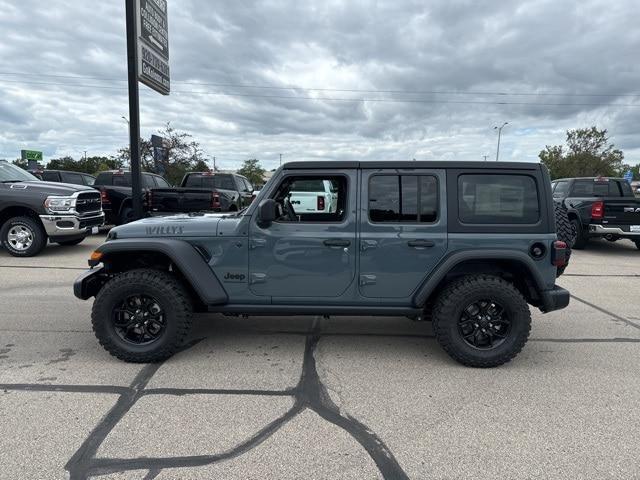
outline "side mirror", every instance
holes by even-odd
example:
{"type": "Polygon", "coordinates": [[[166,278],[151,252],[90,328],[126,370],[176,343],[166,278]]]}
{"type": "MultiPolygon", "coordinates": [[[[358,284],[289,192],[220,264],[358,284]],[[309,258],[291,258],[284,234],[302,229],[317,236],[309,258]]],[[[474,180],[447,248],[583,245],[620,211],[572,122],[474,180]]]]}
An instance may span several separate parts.
{"type": "Polygon", "coordinates": [[[277,202],[272,199],[266,199],[261,201],[258,207],[258,218],[260,225],[266,227],[268,226],[277,219],[277,202]]]}

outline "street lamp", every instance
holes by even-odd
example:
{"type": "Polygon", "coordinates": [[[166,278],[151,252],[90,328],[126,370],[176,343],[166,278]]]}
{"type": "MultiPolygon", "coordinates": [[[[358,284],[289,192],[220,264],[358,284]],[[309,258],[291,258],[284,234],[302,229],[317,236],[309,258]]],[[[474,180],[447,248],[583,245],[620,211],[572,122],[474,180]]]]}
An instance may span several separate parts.
{"type": "Polygon", "coordinates": [[[125,116],[121,116],[121,118],[127,122],[127,124],[130,124],[130,122],[125,116]]]}
{"type": "Polygon", "coordinates": [[[508,122],[504,122],[501,127],[494,126],[494,130],[498,130],[498,139],[496,155],[496,161],[500,160],[499,159],[500,144],[501,136],[501,132],[503,128],[507,125],[508,125],[508,122]]]}

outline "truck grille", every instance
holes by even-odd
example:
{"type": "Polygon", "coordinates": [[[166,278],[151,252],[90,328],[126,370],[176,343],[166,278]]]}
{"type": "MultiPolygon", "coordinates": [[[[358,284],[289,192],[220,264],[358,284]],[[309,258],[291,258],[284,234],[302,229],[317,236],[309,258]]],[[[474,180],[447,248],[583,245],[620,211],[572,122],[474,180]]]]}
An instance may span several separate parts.
{"type": "Polygon", "coordinates": [[[92,213],[99,213],[101,210],[101,204],[100,193],[97,191],[93,192],[84,192],[79,194],[76,203],[76,210],[79,214],[84,215],[92,213]]]}

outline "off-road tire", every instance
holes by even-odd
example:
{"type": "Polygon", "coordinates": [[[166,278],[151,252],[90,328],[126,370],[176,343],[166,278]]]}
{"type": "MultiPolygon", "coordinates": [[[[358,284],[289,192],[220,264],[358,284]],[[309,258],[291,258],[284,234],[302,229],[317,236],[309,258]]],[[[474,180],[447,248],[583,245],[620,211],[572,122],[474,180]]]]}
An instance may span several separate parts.
{"type": "Polygon", "coordinates": [[[510,361],[522,350],[529,336],[531,325],[531,316],[526,300],[515,286],[499,277],[487,275],[468,275],[455,280],[448,284],[436,299],[433,314],[433,328],[437,341],[454,360],[466,366],[482,368],[496,367],[510,361]],[[458,328],[458,323],[463,311],[470,303],[487,298],[497,301],[502,305],[511,322],[511,328],[503,343],[487,350],[476,349],[465,342],[458,328]]]}
{"type": "Polygon", "coordinates": [[[105,284],[96,297],[92,311],[92,324],[95,335],[102,346],[112,355],[126,362],[141,363],[160,362],[172,356],[183,344],[190,330],[192,321],[192,302],[186,289],[174,275],[164,271],[149,269],[137,269],[118,274],[105,284]],[[133,291],[154,297],[165,311],[166,319],[165,331],[155,342],[145,345],[136,345],[126,342],[118,336],[113,325],[112,314],[114,307],[133,291]]]}
{"type": "Polygon", "coordinates": [[[577,218],[572,218],[571,222],[576,232],[575,239],[574,244],[573,242],[572,248],[577,250],[581,250],[585,248],[589,240],[588,236],[584,230],[581,223],[577,218]]]}
{"type": "Polygon", "coordinates": [[[0,229],[0,241],[9,254],[15,257],[31,257],[40,253],[46,246],[48,238],[44,229],[39,220],[26,216],[21,216],[8,219],[0,229]],[[21,227],[31,232],[31,243],[29,247],[23,250],[15,248],[9,241],[8,237],[10,232],[17,227],[21,227]]]}
{"type": "Polygon", "coordinates": [[[562,203],[554,202],[554,207],[556,231],[558,240],[565,242],[567,246],[565,253],[565,258],[566,262],[564,266],[557,268],[557,278],[563,274],[569,263],[572,247],[576,239],[576,233],[575,228],[569,219],[566,206],[562,203]]]}
{"type": "Polygon", "coordinates": [[[56,243],[62,246],[74,246],[80,244],[87,237],[82,237],[73,240],[57,241],[56,243]]]}

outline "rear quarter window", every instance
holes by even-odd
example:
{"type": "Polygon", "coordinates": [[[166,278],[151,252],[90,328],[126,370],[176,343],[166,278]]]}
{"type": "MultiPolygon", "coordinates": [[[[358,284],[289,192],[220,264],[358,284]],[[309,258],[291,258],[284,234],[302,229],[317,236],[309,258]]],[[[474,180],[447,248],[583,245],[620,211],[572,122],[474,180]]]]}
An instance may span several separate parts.
{"type": "Polygon", "coordinates": [[[534,178],[528,175],[510,174],[463,174],[458,177],[458,209],[459,221],[464,224],[536,224],[540,219],[540,206],[536,182],[534,178]]]}

